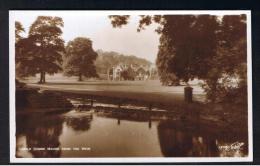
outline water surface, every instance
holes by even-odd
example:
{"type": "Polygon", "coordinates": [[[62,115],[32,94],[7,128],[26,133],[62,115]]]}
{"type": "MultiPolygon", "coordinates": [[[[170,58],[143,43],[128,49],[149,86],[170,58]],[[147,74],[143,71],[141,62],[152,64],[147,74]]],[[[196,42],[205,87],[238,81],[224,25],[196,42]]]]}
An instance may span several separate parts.
{"type": "Polygon", "coordinates": [[[19,157],[196,157],[225,156],[229,157],[238,156],[248,156],[247,140],[247,136],[242,134],[234,134],[229,131],[214,131],[214,129],[209,130],[203,126],[197,125],[192,125],[185,122],[181,122],[174,119],[156,118],[149,115],[143,115],[142,117],[132,116],[126,113],[121,113],[105,112],[92,109],[88,111],[80,111],[72,110],[66,113],[47,115],[42,114],[24,115],[17,115],[16,120],[17,124],[16,133],[16,156],[19,157]]]}

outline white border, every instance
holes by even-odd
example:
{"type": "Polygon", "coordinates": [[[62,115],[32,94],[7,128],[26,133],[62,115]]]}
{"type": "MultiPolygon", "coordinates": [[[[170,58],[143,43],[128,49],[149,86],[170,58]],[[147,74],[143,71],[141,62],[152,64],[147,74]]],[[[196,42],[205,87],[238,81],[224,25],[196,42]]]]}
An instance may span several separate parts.
{"type": "MultiPolygon", "coordinates": [[[[13,10],[9,12],[9,74],[10,110],[9,114],[10,118],[10,162],[13,163],[84,163],[82,162],[91,163],[139,163],[152,162],[156,163],[173,162],[179,163],[180,162],[246,162],[253,161],[253,142],[252,135],[253,137],[252,122],[252,69],[251,30],[251,10],[237,10],[229,11],[223,10],[219,11],[199,10],[194,11],[190,10],[186,11],[175,10],[153,11],[148,10],[144,11],[137,10],[133,11],[122,10],[112,11],[97,10],[95,11],[65,11],[74,13],[79,12],[88,12],[89,15],[102,15],[106,14],[115,15],[138,15],[173,14],[177,15],[190,14],[200,14],[223,15],[230,15],[247,14],[247,64],[248,86],[248,151],[249,149],[248,157],[168,157],[145,157],[109,158],[15,158],[16,140],[15,133],[16,129],[15,120],[15,39],[15,12],[20,10],[13,10]]],[[[60,10],[58,11],[49,11],[43,10],[41,14],[48,14],[48,12],[65,12],[60,10]]],[[[22,11],[25,12],[35,12],[33,11],[22,11]]]]}

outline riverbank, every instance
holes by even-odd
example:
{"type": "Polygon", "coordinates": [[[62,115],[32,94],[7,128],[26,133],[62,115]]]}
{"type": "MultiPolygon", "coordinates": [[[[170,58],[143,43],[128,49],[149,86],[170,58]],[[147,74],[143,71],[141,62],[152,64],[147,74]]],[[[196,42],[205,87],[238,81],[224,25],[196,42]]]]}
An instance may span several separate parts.
{"type": "MultiPolygon", "coordinates": [[[[27,87],[38,88],[46,93],[54,93],[69,99],[80,99],[83,107],[86,105],[95,107],[97,103],[115,104],[117,108],[121,111],[130,105],[133,105],[138,107],[142,107],[147,110],[154,111],[162,110],[168,112],[174,112],[174,116],[180,119],[196,123],[200,123],[204,125],[209,125],[214,124],[214,126],[221,128],[232,128],[233,125],[234,130],[240,130],[247,131],[247,106],[239,106],[230,104],[206,104],[202,102],[205,100],[205,95],[201,89],[197,86],[193,86],[193,96],[194,102],[189,104],[184,102],[184,86],[166,87],[159,84],[155,81],[146,82],[144,81],[125,81],[111,82],[101,81],[75,82],[72,81],[68,82],[52,82],[44,84],[28,83],[27,87]]],[[[113,108],[111,109],[115,110],[117,109],[113,108]]]]}

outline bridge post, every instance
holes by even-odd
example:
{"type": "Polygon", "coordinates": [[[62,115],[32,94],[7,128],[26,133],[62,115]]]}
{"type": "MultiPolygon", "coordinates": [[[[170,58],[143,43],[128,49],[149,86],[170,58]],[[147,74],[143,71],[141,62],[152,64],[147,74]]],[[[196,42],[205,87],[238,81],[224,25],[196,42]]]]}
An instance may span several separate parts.
{"type": "Polygon", "coordinates": [[[150,102],[149,107],[149,111],[153,110],[152,109],[152,104],[150,102]]]}
{"type": "Polygon", "coordinates": [[[193,92],[193,88],[189,86],[187,87],[185,87],[184,90],[184,98],[185,102],[190,103],[192,102],[193,92]]]}
{"type": "Polygon", "coordinates": [[[93,107],[93,98],[91,98],[91,107],[93,107]]]}

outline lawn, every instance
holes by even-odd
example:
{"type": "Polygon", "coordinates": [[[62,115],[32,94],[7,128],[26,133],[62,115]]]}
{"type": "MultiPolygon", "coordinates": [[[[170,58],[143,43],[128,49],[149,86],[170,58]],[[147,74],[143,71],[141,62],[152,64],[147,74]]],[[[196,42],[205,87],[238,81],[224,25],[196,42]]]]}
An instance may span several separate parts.
{"type": "MultiPolygon", "coordinates": [[[[99,95],[106,97],[115,97],[133,99],[145,101],[149,101],[156,102],[165,103],[182,102],[184,99],[184,86],[162,86],[159,80],[139,81],[108,81],[104,80],[96,81],[85,80],[87,81],[78,82],[76,78],[69,78],[61,76],[55,77],[50,76],[46,78],[47,83],[43,84],[37,84],[37,78],[33,78],[26,80],[29,86],[34,87],[38,87],[45,90],[53,90],[58,91],[78,93],[82,94],[99,95]]],[[[198,101],[202,101],[206,98],[202,88],[197,85],[192,85],[193,88],[194,100],[198,101]]]]}

